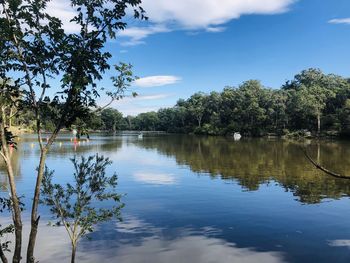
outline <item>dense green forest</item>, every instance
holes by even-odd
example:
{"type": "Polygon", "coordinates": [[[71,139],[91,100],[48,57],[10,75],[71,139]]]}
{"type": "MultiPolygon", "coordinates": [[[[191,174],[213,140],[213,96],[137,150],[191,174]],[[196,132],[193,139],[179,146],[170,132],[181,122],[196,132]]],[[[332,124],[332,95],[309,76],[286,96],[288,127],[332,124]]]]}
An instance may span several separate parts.
{"type": "MultiPolygon", "coordinates": [[[[179,99],[174,107],[161,109],[156,112],[141,113],[137,116],[123,116],[118,110],[110,108],[88,114],[83,118],[76,121],[73,126],[81,130],[106,130],[110,131],[125,130],[162,131],[173,133],[191,133],[213,135],[228,135],[238,131],[247,136],[261,136],[271,133],[279,135],[298,133],[302,131],[310,131],[314,134],[333,134],[350,135],[350,79],[332,74],[324,74],[320,69],[308,69],[295,76],[293,80],[287,81],[280,89],[274,89],[263,86],[258,80],[249,80],[236,87],[225,87],[222,92],[212,92],[208,94],[200,92],[193,94],[189,99],[179,99]]],[[[24,112],[16,121],[18,125],[33,126],[34,120],[24,112]]],[[[45,120],[47,130],[51,130],[50,115],[45,120]]]]}

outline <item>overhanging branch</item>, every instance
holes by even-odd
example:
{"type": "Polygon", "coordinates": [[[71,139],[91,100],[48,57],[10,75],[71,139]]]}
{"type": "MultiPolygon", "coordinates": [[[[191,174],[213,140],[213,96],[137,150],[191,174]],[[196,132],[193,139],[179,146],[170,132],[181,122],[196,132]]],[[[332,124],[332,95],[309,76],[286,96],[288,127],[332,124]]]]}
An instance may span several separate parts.
{"type": "Polygon", "coordinates": [[[316,168],[333,177],[341,179],[345,179],[350,180],[350,176],[343,175],[332,171],[324,167],[311,158],[311,157],[308,153],[306,147],[300,147],[306,157],[316,168]]]}

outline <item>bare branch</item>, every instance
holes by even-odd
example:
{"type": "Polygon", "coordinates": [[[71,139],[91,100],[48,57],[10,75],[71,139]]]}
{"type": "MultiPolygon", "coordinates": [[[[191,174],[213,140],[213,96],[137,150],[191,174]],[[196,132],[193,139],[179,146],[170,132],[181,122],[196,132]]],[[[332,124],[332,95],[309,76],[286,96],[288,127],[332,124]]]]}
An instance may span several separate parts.
{"type": "Polygon", "coordinates": [[[350,176],[343,175],[332,171],[324,167],[320,164],[313,160],[308,153],[306,147],[300,147],[306,157],[316,168],[333,177],[342,179],[346,179],[350,180],[350,176]]]}

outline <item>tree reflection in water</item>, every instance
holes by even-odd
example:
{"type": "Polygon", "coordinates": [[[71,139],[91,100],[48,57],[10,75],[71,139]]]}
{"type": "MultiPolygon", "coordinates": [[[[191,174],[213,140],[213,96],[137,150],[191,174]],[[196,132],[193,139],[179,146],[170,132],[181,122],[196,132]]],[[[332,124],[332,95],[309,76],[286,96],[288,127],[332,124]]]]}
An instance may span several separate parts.
{"type": "MultiPolygon", "coordinates": [[[[165,155],[174,157],[179,165],[189,166],[192,171],[203,174],[207,173],[214,178],[218,177],[224,180],[235,180],[245,189],[249,191],[258,190],[260,185],[265,183],[276,182],[287,191],[291,191],[302,203],[318,203],[327,198],[333,198],[337,199],[343,196],[350,196],[350,181],[332,178],[317,170],[308,162],[296,142],[279,140],[257,139],[247,139],[236,142],[232,139],[219,137],[175,136],[164,136],[162,137],[151,137],[141,141],[134,141],[136,145],[149,149],[154,149],[165,155]]],[[[319,145],[311,143],[309,150],[311,154],[327,167],[341,173],[345,173],[350,170],[350,149],[348,142],[340,141],[336,142],[323,142],[319,145]]]]}

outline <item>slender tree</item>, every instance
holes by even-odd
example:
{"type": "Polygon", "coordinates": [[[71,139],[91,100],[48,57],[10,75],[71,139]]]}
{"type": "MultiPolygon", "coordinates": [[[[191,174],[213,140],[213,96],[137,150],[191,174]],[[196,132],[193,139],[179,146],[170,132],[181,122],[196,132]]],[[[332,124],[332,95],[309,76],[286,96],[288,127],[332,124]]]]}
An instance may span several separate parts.
{"type": "Polygon", "coordinates": [[[197,122],[198,126],[198,128],[201,128],[202,124],[203,117],[206,109],[207,104],[206,106],[207,99],[205,94],[200,92],[198,92],[191,96],[189,100],[188,99],[189,109],[190,113],[193,115],[197,122]]]}
{"type": "MultiPolygon", "coordinates": [[[[12,85],[12,82],[4,77],[4,71],[0,72],[2,75],[0,86],[0,154],[4,161],[6,165],[10,189],[9,188],[9,193],[11,197],[12,212],[12,216],[14,225],[15,233],[15,246],[14,253],[13,262],[19,262],[21,258],[20,256],[22,241],[22,225],[20,204],[18,196],[17,189],[15,183],[15,173],[12,165],[11,158],[11,152],[10,148],[14,148],[15,146],[14,136],[8,128],[7,124],[13,116],[9,116],[9,111],[13,106],[17,104],[17,100],[20,96],[19,90],[16,85],[12,85]]],[[[1,258],[5,258],[3,254],[1,258]]]]}
{"type": "MultiPolygon", "coordinates": [[[[35,116],[35,128],[40,149],[40,158],[31,211],[31,226],[26,261],[30,263],[35,262],[34,251],[39,221],[38,209],[41,183],[43,178],[46,159],[52,145],[60,131],[64,127],[70,126],[76,118],[84,114],[90,107],[97,107],[96,100],[103,88],[98,85],[106,71],[110,69],[109,59],[113,56],[105,50],[105,45],[108,39],[116,37],[118,31],[124,30],[127,25],[123,19],[126,15],[128,9],[134,10],[134,18],[145,19],[144,11],[140,6],[142,0],[108,0],[96,1],[84,0],[80,1],[70,0],[71,7],[75,15],[68,23],[79,29],[73,33],[67,32],[64,28],[61,20],[48,14],[47,9],[50,0],[0,0],[0,26],[1,48],[0,71],[15,77],[14,81],[23,92],[27,107],[35,116]],[[42,119],[49,109],[55,109],[55,113],[52,117],[53,131],[48,141],[44,143],[42,139],[42,119]],[[49,88],[55,92],[48,93],[49,88]]],[[[5,139],[5,124],[2,120],[2,148],[3,156],[8,167],[8,176],[13,198],[14,220],[16,240],[13,262],[21,262],[21,243],[22,229],[21,216],[16,203],[16,190],[13,171],[10,167],[10,162],[7,145],[5,139]]],[[[105,92],[111,99],[110,103],[123,97],[125,90],[133,79],[130,65],[126,64],[115,65],[118,76],[111,78],[116,90],[105,92]]]]}
{"type": "Polygon", "coordinates": [[[94,226],[100,222],[107,221],[114,217],[121,220],[120,211],[123,205],[120,201],[121,196],[114,191],[117,185],[117,178],[116,174],[109,176],[106,173],[106,167],[111,164],[110,159],[97,155],[86,158],[82,157],[80,161],[76,158],[71,159],[74,166],[74,180],[73,184],[68,183],[65,188],[61,185],[53,183],[53,176],[54,172],[50,171],[46,168],[43,179],[42,190],[42,202],[50,207],[51,212],[58,221],[55,225],[64,225],[70,239],[72,248],[71,259],[71,263],[74,263],[79,239],[94,231],[94,226]],[[97,208],[98,204],[107,200],[111,200],[113,204],[110,208],[97,208]]]}

